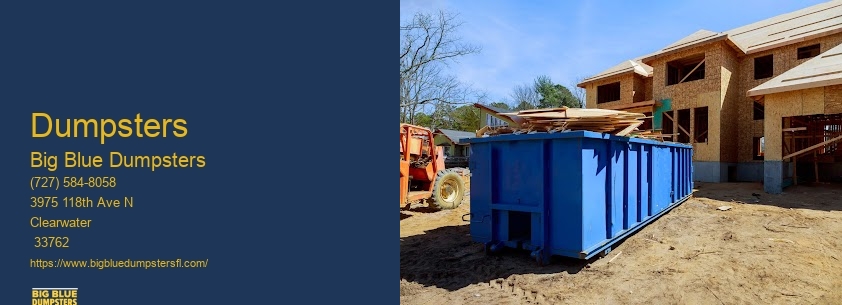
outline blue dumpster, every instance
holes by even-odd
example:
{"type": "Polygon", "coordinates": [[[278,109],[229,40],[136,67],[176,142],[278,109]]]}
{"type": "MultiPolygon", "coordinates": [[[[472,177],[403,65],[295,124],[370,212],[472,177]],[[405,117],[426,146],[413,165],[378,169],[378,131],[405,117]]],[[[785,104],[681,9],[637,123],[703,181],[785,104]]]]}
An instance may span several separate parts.
{"type": "Polygon", "coordinates": [[[555,255],[584,259],[609,252],[613,244],[633,233],[687,199],[693,190],[692,146],[682,144],[616,136],[588,131],[507,135],[466,139],[471,149],[469,166],[471,171],[470,231],[473,241],[484,243],[487,251],[495,252],[505,247],[530,250],[539,264],[547,264],[550,256],[555,255]]]}

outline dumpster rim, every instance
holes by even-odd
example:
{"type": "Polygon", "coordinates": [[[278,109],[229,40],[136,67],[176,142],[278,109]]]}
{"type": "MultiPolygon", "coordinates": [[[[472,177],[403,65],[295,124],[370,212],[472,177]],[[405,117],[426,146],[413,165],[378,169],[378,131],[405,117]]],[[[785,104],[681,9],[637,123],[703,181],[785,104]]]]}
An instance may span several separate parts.
{"type": "Polygon", "coordinates": [[[663,142],[654,140],[613,135],[609,134],[590,131],[579,130],[575,131],[551,133],[519,134],[509,134],[486,137],[477,137],[461,139],[460,142],[471,144],[473,143],[504,142],[523,140],[538,140],[553,139],[576,138],[588,138],[608,140],[622,142],[638,143],[662,146],[685,148],[693,148],[693,146],[688,144],[675,142],[663,142]]]}

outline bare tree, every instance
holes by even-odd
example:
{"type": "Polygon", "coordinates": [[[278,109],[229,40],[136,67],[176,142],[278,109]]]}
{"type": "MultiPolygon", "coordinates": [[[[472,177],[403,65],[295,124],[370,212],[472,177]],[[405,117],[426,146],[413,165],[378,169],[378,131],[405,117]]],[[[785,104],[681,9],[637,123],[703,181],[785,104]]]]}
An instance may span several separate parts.
{"type": "Polygon", "coordinates": [[[586,91],[584,88],[578,87],[578,84],[583,82],[586,78],[583,76],[578,76],[574,81],[569,87],[571,88],[571,92],[573,95],[575,97],[581,102],[582,108],[586,108],[586,91]]]}
{"type": "Polygon", "coordinates": [[[480,52],[480,47],[463,43],[457,32],[462,23],[457,19],[457,15],[444,11],[440,11],[435,14],[427,13],[416,13],[412,20],[401,25],[400,78],[400,100],[401,122],[408,122],[413,123],[417,113],[421,111],[432,111],[436,123],[436,115],[441,119],[442,114],[453,107],[441,107],[445,105],[453,105],[462,104],[482,96],[469,86],[458,81],[456,77],[446,74],[444,69],[448,64],[456,62],[459,57],[480,52]]]}
{"type": "Polygon", "coordinates": [[[513,104],[522,108],[530,104],[530,108],[534,108],[538,106],[538,104],[540,97],[537,90],[531,85],[524,84],[520,85],[517,85],[513,90],[510,97],[514,100],[513,104]]]}

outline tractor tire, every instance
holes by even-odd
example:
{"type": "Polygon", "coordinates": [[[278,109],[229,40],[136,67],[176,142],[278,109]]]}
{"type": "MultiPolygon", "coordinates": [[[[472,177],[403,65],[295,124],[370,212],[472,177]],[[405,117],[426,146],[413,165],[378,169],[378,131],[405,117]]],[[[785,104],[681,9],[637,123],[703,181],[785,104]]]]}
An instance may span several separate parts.
{"type": "Polygon", "coordinates": [[[433,201],[438,208],[444,210],[457,208],[461,203],[466,193],[465,184],[461,176],[456,172],[449,170],[442,170],[437,173],[437,176],[433,190],[433,201]]]}

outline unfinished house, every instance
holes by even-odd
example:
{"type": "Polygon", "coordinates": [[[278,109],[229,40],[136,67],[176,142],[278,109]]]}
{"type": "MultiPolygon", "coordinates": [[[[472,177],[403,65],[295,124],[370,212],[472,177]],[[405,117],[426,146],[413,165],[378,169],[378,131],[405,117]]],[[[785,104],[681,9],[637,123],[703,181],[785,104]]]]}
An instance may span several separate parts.
{"type": "Polygon", "coordinates": [[[672,135],[668,140],[692,144],[694,148],[694,180],[709,182],[744,181],[763,181],[766,192],[779,193],[786,185],[807,181],[836,182],[842,175],[840,152],[836,148],[842,129],[839,119],[842,109],[842,56],[836,47],[842,43],[842,1],[830,1],[723,32],[700,30],[655,52],[626,61],[603,72],[588,78],[578,85],[586,90],[587,107],[620,110],[644,113],[651,117],[644,128],[672,135]]]}

